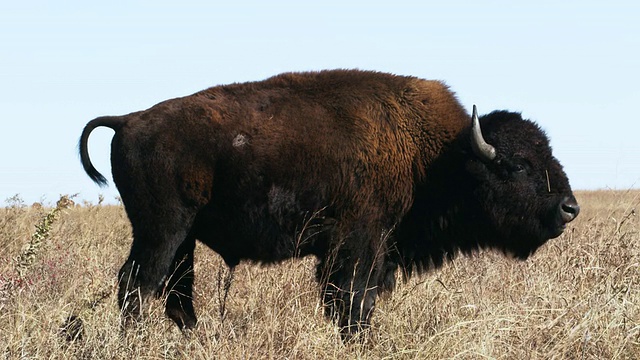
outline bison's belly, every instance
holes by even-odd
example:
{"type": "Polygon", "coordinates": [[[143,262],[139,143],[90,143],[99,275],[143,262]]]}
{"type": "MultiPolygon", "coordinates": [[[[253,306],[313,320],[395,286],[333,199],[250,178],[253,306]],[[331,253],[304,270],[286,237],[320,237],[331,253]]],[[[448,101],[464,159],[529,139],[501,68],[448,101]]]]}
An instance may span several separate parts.
{"type": "Polygon", "coordinates": [[[225,207],[217,203],[202,210],[197,217],[193,227],[193,235],[199,240],[221,255],[230,267],[242,260],[248,260],[267,263],[278,262],[289,258],[314,254],[319,256],[324,254],[327,235],[331,227],[326,218],[318,216],[318,212],[297,210],[292,208],[291,211],[277,213],[265,203],[245,203],[241,206],[228,203],[225,207]]]}

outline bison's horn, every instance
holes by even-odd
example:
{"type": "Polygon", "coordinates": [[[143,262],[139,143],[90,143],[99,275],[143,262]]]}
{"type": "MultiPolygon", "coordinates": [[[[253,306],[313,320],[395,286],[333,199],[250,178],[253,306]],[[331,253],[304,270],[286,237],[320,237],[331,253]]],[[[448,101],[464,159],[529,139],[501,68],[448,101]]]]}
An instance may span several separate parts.
{"type": "Polygon", "coordinates": [[[473,151],[477,156],[486,161],[492,161],[496,155],[496,151],[494,147],[486,142],[483,138],[477,113],[476,105],[473,105],[472,126],[471,143],[473,151]]]}

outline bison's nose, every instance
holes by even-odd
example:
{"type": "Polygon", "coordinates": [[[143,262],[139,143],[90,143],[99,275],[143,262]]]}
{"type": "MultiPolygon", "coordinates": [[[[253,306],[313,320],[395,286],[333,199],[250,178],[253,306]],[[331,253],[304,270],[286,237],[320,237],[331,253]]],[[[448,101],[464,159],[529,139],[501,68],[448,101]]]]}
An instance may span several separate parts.
{"type": "Polygon", "coordinates": [[[580,207],[577,203],[575,197],[571,196],[565,198],[561,203],[559,207],[560,214],[562,219],[564,223],[568,223],[574,220],[578,215],[580,211],[580,207]]]}

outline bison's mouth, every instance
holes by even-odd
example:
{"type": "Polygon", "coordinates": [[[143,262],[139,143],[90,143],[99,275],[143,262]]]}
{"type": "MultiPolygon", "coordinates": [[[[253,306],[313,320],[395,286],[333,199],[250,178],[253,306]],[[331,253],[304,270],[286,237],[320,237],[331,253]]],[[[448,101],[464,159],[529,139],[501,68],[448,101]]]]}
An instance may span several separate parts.
{"type": "Polygon", "coordinates": [[[563,233],[566,228],[566,224],[562,224],[562,225],[558,227],[553,231],[551,233],[549,239],[557,238],[558,237],[563,233]]]}
{"type": "Polygon", "coordinates": [[[520,232],[521,235],[517,244],[511,248],[507,248],[503,249],[505,253],[509,253],[514,257],[521,260],[525,260],[535,253],[538,248],[545,244],[548,240],[559,237],[567,228],[567,224],[574,220],[579,215],[580,208],[572,194],[563,198],[558,205],[554,206],[548,214],[547,220],[542,222],[543,226],[540,232],[532,231],[526,231],[520,232]]]}
{"type": "Polygon", "coordinates": [[[556,225],[550,233],[549,239],[552,239],[560,236],[565,230],[567,226],[567,224],[565,223],[561,223],[557,225],[556,225]]]}
{"type": "Polygon", "coordinates": [[[554,217],[555,219],[555,229],[551,233],[550,238],[555,238],[559,236],[563,233],[566,228],[568,223],[574,220],[578,215],[580,211],[580,207],[577,203],[576,198],[572,195],[564,198],[557,207],[557,212],[554,217]]]}

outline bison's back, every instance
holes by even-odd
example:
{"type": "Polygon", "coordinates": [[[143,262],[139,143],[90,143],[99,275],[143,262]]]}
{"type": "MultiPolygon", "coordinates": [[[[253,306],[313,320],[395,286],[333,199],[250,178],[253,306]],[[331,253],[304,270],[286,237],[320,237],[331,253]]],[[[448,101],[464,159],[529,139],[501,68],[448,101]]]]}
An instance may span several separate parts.
{"type": "Polygon", "coordinates": [[[177,193],[172,202],[177,206],[191,206],[203,209],[196,222],[200,238],[205,238],[219,252],[241,252],[248,258],[276,259],[279,255],[301,250],[293,245],[295,235],[314,213],[320,217],[341,219],[346,222],[370,218],[384,218],[390,227],[399,221],[411,206],[415,184],[424,175],[422,171],[466,124],[466,114],[453,95],[442,83],[373,72],[339,70],[321,72],[284,74],[259,82],[214,87],[187,97],[169,100],[143,112],[130,115],[131,119],[114,137],[112,156],[114,179],[127,205],[129,196],[132,203],[158,198],[158,204],[167,204],[166,194],[177,193]],[[222,244],[235,249],[221,249],[217,244],[222,244]]]}

